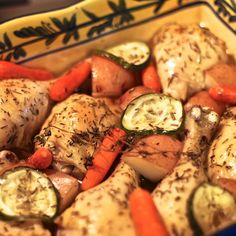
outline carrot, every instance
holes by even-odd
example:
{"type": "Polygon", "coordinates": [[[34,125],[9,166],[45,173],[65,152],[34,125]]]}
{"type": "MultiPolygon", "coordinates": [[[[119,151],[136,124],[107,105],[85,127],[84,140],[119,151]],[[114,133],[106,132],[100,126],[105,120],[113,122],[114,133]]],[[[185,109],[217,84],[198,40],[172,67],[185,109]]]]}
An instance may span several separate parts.
{"type": "Polygon", "coordinates": [[[210,88],[208,92],[211,97],[216,100],[219,101],[231,104],[236,104],[236,86],[218,86],[216,87],[210,88]]]}
{"type": "Polygon", "coordinates": [[[27,159],[27,163],[32,165],[33,166],[38,169],[44,169],[48,168],[51,164],[53,160],[53,156],[51,152],[47,149],[43,147],[42,147],[37,150],[36,150],[34,154],[27,159]]]}
{"type": "Polygon", "coordinates": [[[73,68],[67,73],[63,75],[59,78],[57,80],[52,86],[50,89],[49,94],[50,98],[55,101],[61,101],[65,99],[70,95],[71,95],[76,88],[77,88],[87,79],[91,72],[91,67],[90,63],[86,62],[79,64],[73,68]]]}
{"type": "Polygon", "coordinates": [[[161,84],[160,79],[157,73],[155,66],[154,66],[152,62],[150,65],[145,68],[142,72],[142,82],[144,86],[153,90],[156,92],[160,92],[161,90],[161,84]]]}
{"type": "Polygon", "coordinates": [[[122,143],[121,141],[125,139],[126,133],[121,129],[117,128],[113,128],[105,137],[95,153],[93,157],[93,162],[92,166],[89,167],[84,178],[82,182],[82,190],[86,190],[93,187],[97,185],[102,181],[109,170],[112,164],[118,155],[121,151],[122,147],[122,143]]]}
{"type": "Polygon", "coordinates": [[[52,73],[49,71],[41,69],[35,69],[26,67],[9,62],[5,61],[0,61],[0,79],[6,79],[23,78],[27,78],[33,80],[41,80],[39,81],[49,80],[53,78],[54,77],[52,73]]]}
{"type": "Polygon", "coordinates": [[[129,199],[129,203],[130,207],[132,220],[133,220],[137,236],[167,236],[169,235],[162,219],[155,205],[149,192],[140,188],[136,188],[131,194],[129,199]]]}

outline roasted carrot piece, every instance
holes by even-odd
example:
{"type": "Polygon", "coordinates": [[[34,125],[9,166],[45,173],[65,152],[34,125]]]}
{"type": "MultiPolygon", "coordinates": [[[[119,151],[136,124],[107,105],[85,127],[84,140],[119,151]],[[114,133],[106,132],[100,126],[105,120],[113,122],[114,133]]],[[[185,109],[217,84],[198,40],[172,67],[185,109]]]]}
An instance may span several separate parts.
{"type": "Polygon", "coordinates": [[[52,79],[54,77],[52,73],[49,71],[41,69],[36,69],[30,68],[5,61],[0,61],[0,79],[6,79],[23,78],[27,78],[31,80],[42,80],[40,81],[48,80],[52,79]]]}
{"type": "Polygon", "coordinates": [[[129,203],[130,207],[132,220],[133,220],[137,236],[167,236],[169,235],[166,228],[164,223],[155,205],[149,192],[140,188],[136,188],[131,194],[129,199],[129,203]]]}
{"type": "Polygon", "coordinates": [[[121,151],[122,147],[122,141],[125,139],[126,135],[125,131],[121,129],[117,128],[113,128],[104,138],[101,144],[98,148],[93,157],[93,162],[92,166],[89,167],[84,178],[82,182],[82,189],[85,190],[89,189],[97,185],[102,181],[109,170],[112,164],[118,155],[121,151]]]}
{"type": "Polygon", "coordinates": [[[37,150],[36,150],[34,154],[27,159],[27,163],[32,165],[33,166],[38,169],[44,169],[48,168],[51,164],[53,160],[53,156],[51,152],[47,149],[43,147],[42,147],[37,150]]]}
{"type": "Polygon", "coordinates": [[[153,90],[156,92],[160,92],[161,90],[161,84],[160,79],[157,73],[155,66],[154,66],[152,62],[150,65],[145,68],[142,72],[142,82],[144,86],[153,90]]]}
{"type": "Polygon", "coordinates": [[[74,90],[80,86],[89,76],[91,72],[91,67],[90,63],[89,63],[85,61],[85,62],[79,64],[73,68],[68,72],[57,79],[50,89],[49,94],[50,98],[55,101],[61,101],[65,99],[70,95],[72,94],[74,90]]]}
{"type": "Polygon", "coordinates": [[[231,104],[236,104],[236,86],[218,86],[209,89],[209,95],[214,99],[218,101],[219,101],[231,104]]]}

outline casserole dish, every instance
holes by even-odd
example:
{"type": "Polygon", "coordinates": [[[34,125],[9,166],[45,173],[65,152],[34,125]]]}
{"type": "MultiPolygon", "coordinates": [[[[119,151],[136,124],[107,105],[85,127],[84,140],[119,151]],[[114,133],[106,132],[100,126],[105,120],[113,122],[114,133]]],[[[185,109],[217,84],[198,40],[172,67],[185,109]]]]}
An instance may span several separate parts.
{"type": "MultiPolygon", "coordinates": [[[[236,54],[236,4],[234,0],[199,1],[193,0],[132,0],[128,1],[122,0],[87,0],[63,9],[59,9],[54,11],[39,13],[14,19],[1,23],[0,28],[0,60],[10,61],[20,65],[24,65],[37,68],[44,68],[59,76],[72,67],[79,61],[90,56],[96,48],[102,49],[109,48],[126,41],[138,41],[149,42],[158,29],[162,26],[168,23],[189,24],[198,24],[202,27],[209,28],[214,34],[225,42],[231,56],[231,60],[234,61],[236,54]]],[[[66,213],[73,216],[80,213],[67,210],[64,217],[59,218],[57,223],[63,225],[68,225],[72,228],[69,231],[62,229],[58,235],[76,235],[77,231],[73,227],[74,222],[66,219],[66,213]]],[[[176,103],[181,109],[179,115],[181,118],[181,122],[176,129],[170,130],[174,133],[178,130],[182,128],[182,123],[184,119],[182,112],[182,105],[176,103]]],[[[128,132],[133,127],[128,126],[129,119],[122,123],[124,129],[128,132]]],[[[127,167],[121,165],[120,168],[127,169],[128,172],[135,176],[134,172],[127,167]]],[[[57,208],[50,216],[54,217],[58,212],[57,208]]],[[[3,177],[5,178],[12,178],[11,173],[3,177]]],[[[54,193],[52,200],[57,198],[57,193],[54,193]]],[[[28,172],[26,166],[21,172],[28,172]]],[[[83,200],[83,195],[79,195],[78,199],[83,200]]],[[[113,190],[109,190],[110,195],[114,195],[113,190]]],[[[174,101],[170,99],[166,99],[167,102],[174,101]]],[[[104,225],[105,231],[109,229],[104,225]]],[[[97,205],[92,205],[95,210],[97,205]]],[[[161,131],[166,130],[162,126],[161,131]]],[[[116,193],[119,199],[119,191],[116,193]]],[[[88,232],[85,229],[84,236],[88,232]]],[[[78,137],[73,139],[78,141],[78,137]]],[[[171,230],[175,233],[175,228],[171,230]]],[[[91,100],[86,102],[93,103],[91,100]]],[[[89,201],[85,204],[90,205],[89,201]]],[[[48,184],[50,187],[50,180],[48,184]]]]}

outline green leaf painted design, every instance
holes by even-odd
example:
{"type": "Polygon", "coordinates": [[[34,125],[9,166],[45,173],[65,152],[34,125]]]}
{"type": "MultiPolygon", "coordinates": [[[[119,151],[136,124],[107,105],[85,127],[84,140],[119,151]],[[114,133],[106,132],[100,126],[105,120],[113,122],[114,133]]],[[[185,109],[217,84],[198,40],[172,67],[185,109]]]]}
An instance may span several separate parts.
{"type": "MultiPolygon", "coordinates": [[[[155,14],[159,12],[159,11],[166,2],[166,0],[136,0],[136,2],[150,2],[155,3],[156,6],[153,11],[155,14]]],[[[178,5],[181,5],[182,4],[182,0],[177,0],[178,5]]]]}
{"type": "Polygon", "coordinates": [[[22,57],[25,57],[26,55],[26,54],[25,50],[21,47],[13,47],[12,43],[7,33],[5,32],[3,35],[3,40],[4,41],[0,42],[0,55],[3,50],[8,50],[8,54],[7,52],[4,56],[2,54],[1,56],[1,60],[3,60],[10,61],[13,57],[16,61],[17,60],[22,57]]]}
{"type": "MultiPolygon", "coordinates": [[[[101,35],[105,32],[108,32],[124,26],[130,24],[130,22],[135,21],[134,13],[147,8],[153,8],[153,14],[157,14],[166,2],[166,0],[132,0],[142,4],[137,4],[129,8],[127,5],[128,1],[122,0],[107,0],[107,5],[111,11],[107,13],[99,15],[101,13],[94,13],[87,9],[81,9],[83,14],[88,18],[88,21],[78,24],[76,14],[74,14],[69,17],[60,18],[52,17],[40,22],[38,26],[25,26],[13,32],[15,36],[22,39],[22,42],[17,45],[12,45],[12,42],[7,33],[3,33],[2,37],[2,41],[0,41],[0,60],[18,60],[23,57],[26,57],[27,53],[24,48],[25,46],[36,43],[40,41],[44,42],[45,46],[49,46],[57,40],[61,40],[62,44],[67,45],[73,40],[78,42],[80,40],[80,36],[79,32],[82,28],[86,29],[86,37],[81,40],[81,42],[85,42],[90,38],[96,37],[101,35]]],[[[183,0],[175,0],[177,5],[183,5],[183,0]]]]}
{"type": "Polygon", "coordinates": [[[94,13],[87,11],[89,10],[82,9],[82,10],[87,17],[93,21],[97,21],[99,19],[94,13]]]}
{"type": "Polygon", "coordinates": [[[108,2],[109,7],[114,11],[112,12],[116,12],[120,10],[119,9],[117,5],[113,2],[112,1],[108,1],[108,2]]]}
{"type": "Polygon", "coordinates": [[[87,34],[88,37],[90,38],[94,36],[94,34],[98,34],[98,35],[100,34],[108,28],[112,26],[112,19],[109,19],[109,18],[104,22],[95,26],[91,27],[87,34]]]}
{"type": "Polygon", "coordinates": [[[132,14],[130,13],[129,9],[127,9],[126,5],[125,0],[119,0],[119,5],[118,5],[112,1],[109,0],[108,3],[109,6],[113,11],[115,13],[118,15],[120,15],[120,20],[118,24],[116,24],[116,27],[119,27],[126,23],[128,23],[133,20],[134,20],[134,18],[132,14]]]}
{"type": "Polygon", "coordinates": [[[159,11],[166,1],[164,0],[159,0],[159,3],[158,1],[156,8],[155,6],[154,13],[160,12],[159,11]]]}
{"type": "MultiPolygon", "coordinates": [[[[94,36],[95,34],[99,35],[107,29],[110,28],[117,28],[122,26],[127,23],[127,25],[130,21],[134,20],[134,17],[126,6],[125,0],[119,0],[119,2],[117,5],[114,1],[108,0],[108,5],[111,10],[112,10],[113,14],[110,15],[105,18],[102,22],[103,23],[97,23],[95,26],[91,27],[87,33],[87,36],[90,38],[94,36]]],[[[98,21],[98,17],[92,13],[88,11],[83,9],[83,11],[90,19],[94,21],[98,21]]]]}
{"type": "Polygon", "coordinates": [[[11,40],[9,38],[7,34],[8,33],[4,33],[3,38],[4,42],[8,49],[10,49],[12,46],[11,40]]]}
{"type": "Polygon", "coordinates": [[[4,60],[8,61],[12,61],[11,60],[13,53],[11,52],[12,53],[8,53],[4,60]]]}
{"type": "Polygon", "coordinates": [[[0,50],[4,50],[5,48],[5,44],[2,42],[0,42],[0,50]]]}
{"type": "Polygon", "coordinates": [[[55,17],[50,18],[51,22],[46,22],[42,21],[40,26],[34,27],[30,26],[28,27],[24,27],[19,30],[14,31],[14,33],[17,37],[22,38],[30,38],[32,37],[45,39],[45,45],[48,46],[52,44],[58,37],[59,35],[64,34],[63,41],[62,39],[63,44],[67,44],[72,37],[76,40],[80,39],[79,38],[78,30],[76,26],[76,14],[73,14],[69,21],[67,18],[63,18],[63,20],[61,20],[55,17]]]}

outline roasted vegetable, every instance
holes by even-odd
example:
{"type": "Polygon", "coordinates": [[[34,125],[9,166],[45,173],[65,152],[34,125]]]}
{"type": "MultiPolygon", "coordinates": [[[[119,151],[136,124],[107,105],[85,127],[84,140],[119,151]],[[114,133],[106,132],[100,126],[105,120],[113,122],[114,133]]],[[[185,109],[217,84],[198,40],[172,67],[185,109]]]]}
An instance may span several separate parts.
{"type": "Polygon", "coordinates": [[[161,94],[153,93],[142,95],[135,99],[131,101],[124,112],[121,119],[121,123],[124,129],[125,129],[129,132],[140,133],[166,133],[177,132],[181,128],[184,118],[184,114],[183,107],[181,102],[171,97],[161,94]]]}
{"type": "Polygon", "coordinates": [[[123,111],[124,110],[125,110],[127,106],[131,101],[140,96],[145,94],[155,92],[152,89],[144,87],[145,86],[137,86],[128,90],[120,97],[119,101],[119,105],[123,111]]]}
{"type": "Polygon", "coordinates": [[[95,152],[93,156],[93,158],[91,166],[89,166],[84,178],[81,186],[84,191],[89,189],[97,185],[102,182],[106,175],[109,171],[113,163],[120,153],[122,149],[124,141],[126,138],[126,134],[123,129],[116,128],[112,128],[114,129],[109,130],[98,148],[95,152]]]}
{"type": "Polygon", "coordinates": [[[79,64],[74,67],[68,72],[63,75],[57,79],[51,87],[49,93],[50,98],[54,101],[61,101],[65,99],[71,95],[75,90],[77,88],[86,80],[89,76],[91,72],[91,67],[90,63],[86,62],[84,62],[79,64]]]}
{"type": "Polygon", "coordinates": [[[53,160],[53,156],[51,152],[47,149],[43,147],[40,148],[34,152],[34,154],[30,156],[27,160],[27,164],[28,163],[38,169],[44,169],[48,168],[51,164],[53,160]]]}
{"type": "Polygon", "coordinates": [[[18,79],[26,78],[32,80],[39,80],[41,81],[53,79],[53,74],[49,71],[41,69],[32,68],[21,66],[23,65],[18,65],[14,63],[6,61],[0,61],[0,78],[1,80],[12,79],[18,79]]]}
{"type": "Polygon", "coordinates": [[[172,171],[178,160],[182,149],[182,143],[173,137],[165,135],[151,135],[141,139],[136,143],[127,151],[122,155],[122,160],[128,164],[138,172],[146,178],[154,182],[158,181],[164,178],[168,173],[172,171]]]}
{"type": "Polygon", "coordinates": [[[188,204],[188,212],[191,226],[196,236],[204,235],[208,235],[214,233],[219,230],[236,222],[236,202],[234,197],[227,191],[218,186],[207,183],[203,183],[195,189],[190,197],[188,204]]]}
{"type": "Polygon", "coordinates": [[[206,87],[209,88],[214,87],[220,85],[232,86],[236,86],[236,65],[234,64],[230,64],[221,63],[217,64],[212,67],[205,72],[206,82],[206,87]]]}
{"type": "Polygon", "coordinates": [[[132,220],[133,220],[137,236],[167,236],[169,235],[166,228],[162,218],[161,217],[154,203],[150,193],[140,188],[137,188],[132,192],[130,196],[129,201],[131,212],[132,220]]]}
{"type": "Polygon", "coordinates": [[[79,183],[77,179],[71,176],[59,171],[48,169],[44,171],[52,182],[55,187],[58,191],[60,196],[60,204],[59,211],[60,213],[70,206],[71,202],[72,203],[79,192],[79,183]]]}
{"type": "Polygon", "coordinates": [[[201,91],[197,93],[190,97],[184,107],[185,111],[187,111],[191,110],[192,107],[196,106],[205,107],[210,109],[218,113],[219,116],[221,116],[223,112],[224,112],[226,108],[225,103],[217,101],[212,98],[211,97],[207,91],[201,91]]]}
{"type": "Polygon", "coordinates": [[[59,196],[57,191],[47,176],[41,172],[31,168],[27,167],[17,167],[4,172],[0,177],[0,218],[4,220],[12,220],[21,221],[27,219],[33,219],[35,218],[43,220],[48,220],[52,219],[57,215],[59,208],[59,196]]]}
{"type": "Polygon", "coordinates": [[[94,55],[91,62],[92,68],[92,95],[95,97],[117,97],[121,95],[128,89],[132,88],[132,87],[136,86],[137,83],[133,72],[127,70],[120,66],[120,65],[109,59],[101,56],[94,55]]]}
{"type": "Polygon", "coordinates": [[[118,45],[108,49],[104,51],[100,50],[96,50],[96,54],[101,56],[106,57],[121,65],[123,68],[132,70],[136,70],[144,68],[149,62],[151,55],[150,49],[146,43],[138,41],[133,41],[135,42],[129,42],[118,45]]]}
{"type": "Polygon", "coordinates": [[[236,86],[216,86],[218,87],[213,87],[209,89],[209,94],[213,99],[217,101],[226,103],[231,104],[236,104],[236,86]]]}
{"type": "Polygon", "coordinates": [[[151,89],[156,92],[160,92],[161,90],[161,84],[159,75],[158,75],[156,67],[155,67],[152,62],[151,64],[147,66],[147,67],[143,69],[142,74],[142,84],[147,88],[151,89]]]}

